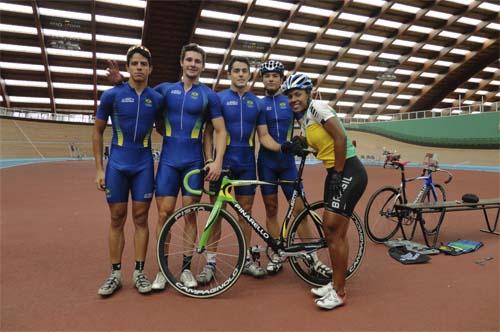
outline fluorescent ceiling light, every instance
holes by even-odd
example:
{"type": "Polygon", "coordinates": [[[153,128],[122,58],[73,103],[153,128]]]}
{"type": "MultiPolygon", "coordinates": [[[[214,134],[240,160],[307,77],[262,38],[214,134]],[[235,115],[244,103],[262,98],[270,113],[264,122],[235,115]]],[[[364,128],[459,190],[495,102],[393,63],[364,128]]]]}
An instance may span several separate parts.
{"type": "Polygon", "coordinates": [[[339,101],[335,104],[338,106],[348,106],[346,107],[352,106],[356,103],[353,102],[343,101],[339,101]]]}
{"type": "Polygon", "coordinates": [[[113,86],[103,85],[97,85],[97,90],[100,91],[105,91],[111,88],[113,88],[113,86]]]}
{"type": "Polygon", "coordinates": [[[242,40],[246,40],[256,42],[266,43],[270,43],[272,39],[271,37],[261,36],[245,34],[240,34],[238,37],[238,39],[242,40]]]}
{"type": "MultiPolygon", "coordinates": [[[[46,8],[39,8],[39,11],[40,15],[55,17],[59,17],[64,18],[80,20],[87,21],[91,21],[91,14],[86,13],[69,11],[52,9],[46,8]]],[[[97,20],[97,15],[96,18],[97,20]]]]}
{"type": "Polygon", "coordinates": [[[330,10],[307,6],[302,6],[301,8],[300,6],[299,12],[315,15],[327,17],[329,17],[333,15],[334,11],[330,10]]]}
{"type": "Polygon", "coordinates": [[[257,0],[256,5],[259,6],[263,6],[277,9],[290,10],[293,6],[293,4],[279,1],[265,0],[257,0]]]}
{"type": "Polygon", "coordinates": [[[264,88],[264,86],[263,82],[256,82],[254,85],[255,87],[260,88],[264,88]]]}
{"type": "Polygon", "coordinates": [[[355,69],[356,69],[361,65],[353,63],[341,62],[339,62],[341,61],[337,62],[336,67],[342,68],[355,69]]]}
{"type": "Polygon", "coordinates": [[[359,15],[343,12],[339,15],[339,19],[347,20],[357,22],[363,23],[367,21],[370,18],[367,16],[359,15]]]}
{"type": "Polygon", "coordinates": [[[439,19],[447,20],[453,15],[446,13],[442,12],[433,10],[431,10],[424,15],[427,16],[439,19]]]}
{"type": "Polygon", "coordinates": [[[229,21],[239,22],[242,16],[228,13],[215,11],[203,9],[200,15],[203,17],[205,17],[217,19],[229,21]]]}
{"type": "Polygon", "coordinates": [[[456,39],[462,35],[462,34],[445,30],[443,30],[437,35],[449,38],[456,39]]]}
{"type": "Polygon", "coordinates": [[[316,26],[301,24],[295,23],[291,23],[288,25],[288,29],[302,31],[307,32],[316,33],[319,31],[320,27],[316,26]]]}
{"type": "Polygon", "coordinates": [[[232,50],[231,53],[231,55],[236,56],[241,56],[253,58],[261,58],[264,54],[265,53],[259,52],[255,52],[240,50],[232,50]]]}
{"type": "Polygon", "coordinates": [[[128,26],[132,27],[143,28],[144,24],[145,23],[141,20],[128,19],[124,18],[109,16],[100,15],[96,15],[96,22],[108,24],[119,25],[128,26]]]}
{"type": "Polygon", "coordinates": [[[210,78],[202,77],[198,80],[202,83],[205,84],[213,84],[214,80],[214,78],[210,78]]]}
{"type": "Polygon", "coordinates": [[[0,50],[3,51],[8,51],[26,53],[40,54],[42,52],[41,51],[40,47],[35,47],[19,45],[10,44],[6,44],[0,43],[0,50]]]}
{"type": "Polygon", "coordinates": [[[93,85],[91,84],[78,84],[70,83],[54,82],[53,85],[54,88],[66,89],[79,90],[93,90],[93,85]]]}
{"type": "Polygon", "coordinates": [[[396,97],[398,99],[402,99],[409,100],[415,96],[412,95],[401,94],[396,97]]]}
{"type": "Polygon", "coordinates": [[[385,121],[393,120],[392,119],[393,117],[392,116],[384,115],[380,115],[378,116],[377,116],[376,120],[385,121]]]}
{"type": "Polygon", "coordinates": [[[348,115],[345,113],[337,113],[337,117],[340,118],[344,118],[348,115]]]}
{"type": "Polygon", "coordinates": [[[220,66],[219,64],[213,63],[205,63],[205,64],[204,68],[207,69],[218,70],[220,66]]]}
{"type": "Polygon", "coordinates": [[[471,105],[469,104],[473,104],[476,102],[471,100],[466,100],[462,102],[464,103],[462,104],[471,105]]]}
{"type": "Polygon", "coordinates": [[[453,114],[459,114],[463,112],[462,110],[456,109],[451,112],[453,114]]]}
{"type": "Polygon", "coordinates": [[[248,17],[246,22],[249,24],[262,25],[274,27],[279,27],[283,24],[282,23],[281,21],[266,19],[255,17],[248,17]]]}
{"type": "Polygon", "coordinates": [[[412,41],[399,39],[395,39],[392,44],[394,45],[401,46],[409,47],[413,47],[416,43],[412,41]]]}
{"type": "Polygon", "coordinates": [[[359,49],[355,48],[350,48],[347,52],[347,53],[359,55],[364,56],[369,56],[372,52],[373,51],[359,49]]]}
{"type": "Polygon", "coordinates": [[[317,65],[326,66],[331,61],[327,60],[319,59],[310,58],[306,58],[304,62],[304,63],[317,65]]]}
{"type": "Polygon", "coordinates": [[[94,101],[93,100],[85,99],[73,99],[59,98],[55,98],[55,102],[56,104],[69,105],[87,105],[89,106],[94,105],[94,101]]]}
{"type": "Polygon", "coordinates": [[[346,95],[350,95],[361,96],[365,94],[367,92],[360,90],[346,90],[345,93],[346,95]]]}
{"type": "Polygon", "coordinates": [[[357,83],[362,84],[374,84],[375,82],[375,80],[374,79],[358,78],[354,81],[357,83]]]}
{"type": "Polygon", "coordinates": [[[489,2],[482,2],[478,7],[482,9],[488,10],[496,13],[500,12],[500,6],[489,2]]]}
{"type": "Polygon", "coordinates": [[[14,96],[9,96],[9,100],[12,102],[26,103],[41,104],[50,104],[50,98],[38,97],[34,97],[14,96]]]}
{"type": "Polygon", "coordinates": [[[373,6],[380,7],[381,7],[386,4],[386,1],[380,0],[353,0],[353,2],[358,3],[360,3],[373,6]]]}
{"type": "Polygon", "coordinates": [[[100,2],[113,4],[125,6],[140,8],[146,8],[147,2],[148,1],[130,0],[97,0],[97,2],[100,2]]]}
{"type": "Polygon", "coordinates": [[[483,70],[483,71],[488,72],[495,72],[499,69],[492,67],[485,67],[483,70]]]}
{"type": "Polygon", "coordinates": [[[389,86],[398,87],[400,84],[400,82],[394,81],[385,81],[381,84],[387,86],[389,86]]]}
{"type": "Polygon", "coordinates": [[[438,76],[439,76],[439,74],[430,72],[424,72],[419,76],[430,78],[434,78],[438,76]]]}
{"type": "Polygon", "coordinates": [[[474,1],[472,0],[447,0],[447,1],[456,3],[464,5],[468,5],[474,1]]]}
{"type": "Polygon", "coordinates": [[[38,33],[37,29],[33,27],[22,26],[18,25],[2,24],[0,22],[0,31],[5,32],[15,33],[26,34],[37,35],[38,33]]]}
{"type": "Polygon", "coordinates": [[[297,58],[298,57],[285,55],[277,54],[271,54],[269,57],[269,59],[277,60],[282,61],[292,62],[296,62],[297,58]]]}
{"type": "Polygon", "coordinates": [[[410,31],[422,33],[427,34],[429,34],[435,29],[426,27],[415,25],[413,25],[408,28],[409,32],[410,31]]]}
{"type": "Polygon", "coordinates": [[[108,60],[113,60],[126,62],[126,55],[116,54],[108,53],[104,53],[98,52],[96,53],[96,57],[97,59],[108,60]]]}
{"type": "Polygon", "coordinates": [[[54,37],[69,38],[74,39],[87,40],[91,40],[91,34],[89,33],[82,33],[70,31],[61,30],[47,29],[43,29],[43,31],[44,35],[54,37]]]}
{"type": "Polygon", "coordinates": [[[396,69],[394,73],[396,74],[410,76],[415,72],[411,70],[400,69],[396,69]]]}
{"type": "Polygon", "coordinates": [[[0,11],[7,11],[19,13],[33,14],[32,6],[19,5],[15,4],[9,3],[0,2],[0,11]]]}
{"type": "Polygon", "coordinates": [[[228,50],[222,48],[218,48],[205,46],[200,46],[206,53],[215,54],[226,54],[224,53],[228,50]]]}
{"type": "Polygon", "coordinates": [[[431,112],[437,113],[441,113],[443,110],[444,109],[434,108],[436,109],[432,109],[431,112]]]}
{"type": "Polygon", "coordinates": [[[402,106],[398,105],[389,105],[388,104],[387,109],[396,110],[398,110],[402,108],[402,106]]]}
{"type": "Polygon", "coordinates": [[[4,62],[0,62],[0,68],[5,69],[25,70],[30,71],[44,71],[45,69],[44,65],[25,64],[21,63],[4,62]]]}
{"type": "Polygon", "coordinates": [[[396,3],[391,6],[392,11],[393,10],[395,10],[410,13],[414,14],[418,12],[420,9],[420,8],[412,6],[402,4],[398,3],[396,3]]]}
{"type": "Polygon", "coordinates": [[[356,114],[352,117],[355,119],[369,119],[370,117],[370,115],[366,114],[356,114]]]}
{"type": "Polygon", "coordinates": [[[220,79],[219,82],[219,84],[224,85],[231,85],[231,80],[227,79],[220,79]]]}
{"type": "Polygon", "coordinates": [[[196,27],[195,34],[202,35],[204,35],[213,37],[226,38],[230,39],[233,37],[233,33],[231,32],[222,31],[209,29],[197,28],[196,27]]]}
{"type": "Polygon", "coordinates": [[[478,78],[471,78],[467,81],[473,83],[479,83],[483,80],[482,79],[478,78]]]}
{"type": "Polygon", "coordinates": [[[118,44],[129,45],[139,45],[143,42],[142,41],[141,39],[132,38],[120,37],[105,35],[96,35],[96,40],[100,42],[105,42],[118,44]]]}
{"type": "MultiPolygon", "coordinates": [[[[304,72],[296,72],[299,73],[304,74],[308,76],[309,78],[314,79],[318,78],[319,76],[319,74],[318,73],[304,72]]],[[[285,72],[285,77],[287,74],[287,72],[285,72]]]]}
{"type": "Polygon", "coordinates": [[[379,36],[367,34],[365,33],[361,35],[360,39],[363,40],[371,42],[382,43],[387,39],[387,38],[379,36]]]}
{"type": "Polygon", "coordinates": [[[500,81],[498,80],[493,80],[489,82],[489,84],[494,85],[500,85],[500,81]]]}
{"type": "Polygon", "coordinates": [[[487,29],[488,28],[496,30],[500,30],[500,24],[496,23],[491,23],[487,25],[487,29]]]}
{"type": "Polygon", "coordinates": [[[476,91],[476,94],[480,95],[484,95],[488,94],[488,91],[484,90],[480,90],[476,91]]]}
{"type": "Polygon", "coordinates": [[[387,98],[389,95],[389,93],[376,92],[372,94],[372,97],[387,98]]]}
{"type": "Polygon", "coordinates": [[[454,90],[454,92],[461,93],[467,93],[468,91],[468,89],[460,88],[458,88],[454,90]]]}
{"type": "Polygon", "coordinates": [[[462,49],[456,48],[453,49],[449,52],[453,54],[465,55],[469,53],[471,51],[469,50],[462,49]]]}
{"type": "Polygon", "coordinates": [[[425,85],[424,84],[420,84],[412,83],[413,84],[409,84],[408,87],[408,88],[417,89],[421,89],[425,87],[425,85]]]}
{"type": "Polygon", "coordinates": [[[378,56],[378,57],[383,58],[397,60],[402,56],[400,54],[384,53],[380,53],[378,56]]]}
{"type": "Polygon", "coordinates": [[[325,78],[328,80],[338,81],[342,81],[344,82],[348,80],[349,78],[350,77],[342,76],[333,75],[329,75],[325,78]]]}
{"type": "Polygon", "coordinates": [[[416,57],[413,56],[407,59],[409,60],[407,61],[411,62],[420,63],[424,63],[428,61],[430,59],[420,57],[416,57]]]}
{"type": "Polygon", "coordinates": [[[471,37],[467,38],[467,41],[478,43],[482,44],[488,40],[488,38],[481,37],[477,36],[469,36],[471,37]]]}
{"type": "Polygon", "coordinates": [[[341,30],[335,29],[328,29],[326,32],[327,36],[328,35],[339,37],[343,37],[350,38],[354,35],[354,32],[341,30]]]}
{"type": "Polygon", "coordinates": [[[372,103],[366,103],[362,104],[362,107],[367,108],[377,108],[381,105],[373,103],[372,103]]]}
{"type": "Polygon", "coordinates": [[[441,46],[432,44],[425,44],[422,48],[422,49],[434,51],[438,51],[438,52],[442,50],[445,47],[441,46]]]}
{"type": "Polygon", "coordinates": [[[491,102],[484,102],[483,105],[486,106],[491,106],[494,104],[491,102]]]}
{"type": "Polygon", "coordinates": [[[285,39],[279,39],[278,42],[279,45],[283,45],[295,47],[304,48],[306,47],[308,43],[306,42],[293,40],[285,39]]]}
{"type": "Polygon", "coordinates": [[[375,25],[379,25],[381,26],[393,28],[398,29],[402,24],[403,23],[384,19],[383,19],[378,19],[375,23],[375,25]]]}
{"type": "Polygon", "coordinates": [[[92,52],[82,51],[71,50],[61,49],[51,48],[47,48],[47,53],[50,55],[55,55],[72,57],[81,58],[92,58],[92,52]]]}
{"type": "Polygon", "coordinates": [[[332,45],[322,44],[316,44],[314,48],[316,49],[328,51],[334,52],[338,52],[341,48],[342,47],[332,45]]]}
{"type": "Polygon", "coordinates": [[[320,92],[330,93],[334,94],[332,93],[337,93],[338,89],[334,88],[319,87],[318,90],[320,92]]]}
{"type": "Polygon", "coordinates": [[[447,103],[454,103],[455,101],[455,99],[448,98],[444,98],[442,101],[442,102],[447,103]]]}
{"type": "Polygon", "coordinates": [[[467,17],[460,17],[457,21],[457,22],[469,25],[476,26],[482,22],[481,20],[471,18],[467,17]]]}
{"type": "Polygon", "coordinates": [[[366,69],[366,71],[381,72],[385,72],[389,69],[386,67],[385,67],[369,65],[366,69]]]}
{"type": "Polygon", "coordinates": [[[452,62],[439,60],[435,62],[434,65],[438,66],[451,67],[454,63],[452,62]]]}
{"type": "Polygon", "coordinates": [[[19,80],[5,79],[4,81],[7,86],[15,86],[30,87],[34,87],[45,88],[48,86],[47,82],[39,81],[33,81],[19,80]]]}

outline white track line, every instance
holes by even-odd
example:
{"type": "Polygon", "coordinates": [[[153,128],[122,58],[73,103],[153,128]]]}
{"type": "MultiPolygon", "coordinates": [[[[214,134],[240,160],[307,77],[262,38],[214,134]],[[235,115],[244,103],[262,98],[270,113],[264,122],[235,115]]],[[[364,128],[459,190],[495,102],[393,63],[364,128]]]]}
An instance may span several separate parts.
{"type": "Polygon", "coordinates": [[[16,121],[13,121],[16,126],[21,132],[28,141],[39,155],[44,159],[46,158],[43,155],[37,148],[33,143],[31,140],[25,133],[22,129],[17,123],[16,121]]]}

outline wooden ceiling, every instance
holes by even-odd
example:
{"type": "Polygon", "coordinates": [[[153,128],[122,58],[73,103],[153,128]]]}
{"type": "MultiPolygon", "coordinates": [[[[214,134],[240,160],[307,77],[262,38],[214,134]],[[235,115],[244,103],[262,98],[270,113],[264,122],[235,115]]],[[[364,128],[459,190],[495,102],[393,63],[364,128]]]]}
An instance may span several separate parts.
{"type": "MultiPolygon", "coordinates": [[[[351,114],[385,114],[457,106],[459,101],[466,104],[484,101],[488,104],[499,100],[499,4],[495,1],[453,0],[408,0],[392,1],[370,0],[326,1],[313,0],[291,1],[249,0],[235,1],[185,1],[97,0],[93,1],[3,0],[0,4],[0,81],[1,105],[7,107],[37,108],[49,112],[94,113],[100,93],[111,86],[105,78],[106,59],[118,59],[121,70],[125,70],[124,54],[130,45],[142,43],[152,50],[154,67],[151,86],[166,81],[176,81],[180,78],[179,57],[181,46],[189,42],[196,42],[207,50],[208,59],[201,81],[218,91],[229,86],[225,69],[230,57],[237,54],[248,56],[255,67],[268,59],[281,60],[289,73],[298,71],[308,73],[316,84],[316,98],[330,101],[339,112],[351,114]]],[[[264,94],[258,74],[250,82],[256,95],[264,94]]]]}

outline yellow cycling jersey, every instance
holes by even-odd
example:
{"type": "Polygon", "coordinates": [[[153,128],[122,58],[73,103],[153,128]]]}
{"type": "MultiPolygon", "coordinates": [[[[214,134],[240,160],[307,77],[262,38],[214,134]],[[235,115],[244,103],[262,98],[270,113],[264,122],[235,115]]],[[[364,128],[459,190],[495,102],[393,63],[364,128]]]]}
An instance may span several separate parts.
{"type": "MultiPolygon", "coordinates": [[[[325,103],[321,103],[316,101],[312,101],[307,109],[302,122],[302,131],[306,138],[308,146],[312,148],[316,151],[316,158],[322,161],[327,169],[335,166],[335,157],[334,152],[335,144],[334,140],[324,128],[323,125],[329,119],[337,116],[336,112],[329,106],[325,103]]],[[[352,144],[351,140],[347,139],[347,144],[346,159],[350,158],[356,155],[355,147],[352,144]]],[[[340,124],[345,134],[344,126],[340,122],[340,124]]]]}

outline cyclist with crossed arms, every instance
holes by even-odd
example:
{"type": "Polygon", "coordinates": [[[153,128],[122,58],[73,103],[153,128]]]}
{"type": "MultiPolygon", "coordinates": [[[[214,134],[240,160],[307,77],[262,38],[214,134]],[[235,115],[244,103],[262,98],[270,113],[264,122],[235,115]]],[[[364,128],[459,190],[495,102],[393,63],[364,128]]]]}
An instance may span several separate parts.
{"type": "Polygon", "coordinates": [[[311,95],[313,84],[309,77],[303,74],[293,74],[286,79],[282,88],[284,94],[288,96],[288,101],[294,112],[303,114],[302,128],[308,145],[317,151],[316,157],[322,161],[328,173],[325,179],[324,195],[325,209],[323,217],[323,227],[330,254],[331,265],[333,270],[333,282],[318,288],[314,288],[310,291],[319,298],[315,300],[316,305],[325,309],[331,309],[346,304],[345,276],[348,262],[348,244],[346,236],[350,219],[356,205],[366,188],[368,179],[365,168],[357,157],[355,148],[347,137],[345,131],[334,110],[326,104],[313,101],[311,95]]]}

